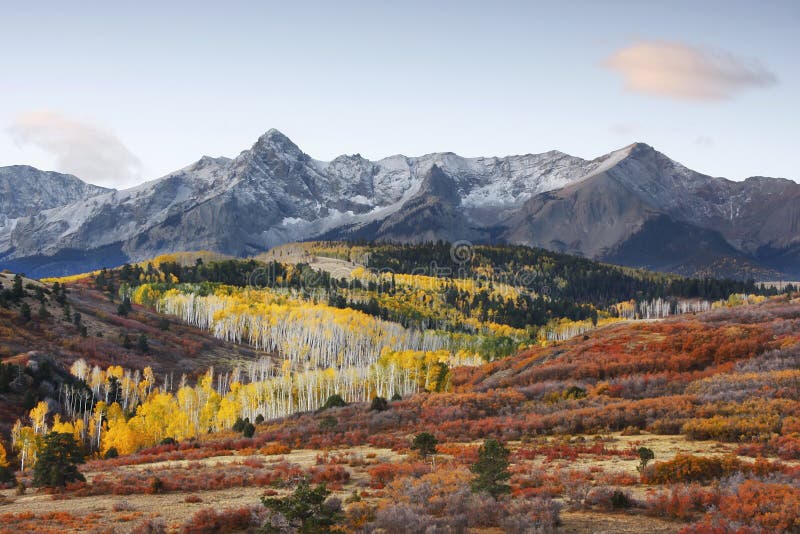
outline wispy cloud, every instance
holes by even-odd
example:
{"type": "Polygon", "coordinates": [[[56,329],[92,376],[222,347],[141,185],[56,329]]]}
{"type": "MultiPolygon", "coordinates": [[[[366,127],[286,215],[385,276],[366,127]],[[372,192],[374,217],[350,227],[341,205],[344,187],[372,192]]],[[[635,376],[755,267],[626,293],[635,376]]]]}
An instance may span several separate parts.
{"type": "Polygon", "coordinates": [[[56,160],[57,170],[73,174],[84,180],[95,184],[114,187],[122,187],[131,185],[140,179],[142,166],[141,161],[129,150],[115,134],[97,125],[84,121],[68,117],[53,111],[33,111],[18,115],[7,130],[12,139],[18,144],[24,146],[29,145],[37,147],[54,156],[56,160]]]}
{"type": "Polygon", "coordinates": [[[695,139],[694,143],[699,146],[703,148],[713,148],[716,144],[713,138],[709,136],[704,135],[700,135],[695,139]]]}
{"type": "Polygon", "coordinates": [[[609,126],[609,131],[615,135],[626,137],[635,134],[640,130],[640,125],[633,123],[616,123],[609,126]]]}
{"type": "Polygon", "coordinates": [[[679,99],[712,101],[727,99],[746,89],[764,87],[777,83],[777,77],[757,60],[742,58],[726,52],[674,42],[662,41],[641,41],[617,51],[604,62],[607,67],[623,74],[626,88],[636,92],[679,99]]]}

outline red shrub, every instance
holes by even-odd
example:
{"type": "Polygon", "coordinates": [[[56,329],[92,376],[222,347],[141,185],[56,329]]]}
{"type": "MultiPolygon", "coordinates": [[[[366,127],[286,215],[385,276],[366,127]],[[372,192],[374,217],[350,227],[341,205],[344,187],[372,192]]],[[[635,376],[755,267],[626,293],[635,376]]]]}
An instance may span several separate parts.
{"type": "Polygon", "coordinates": [[[199,511],[188,521],[181,526],[180,532],[183,534],[217,534],[247,530],[250,526],[258,526],[259,520],[259,508],[242,507],[242,508],[219,510],[212,508],[205,508],[199,511]]]}
{"type": "Polygon", "coordinates": [[[416,462],[412,463],[387,463],[379,464],[367,470],[370,476],[371,486],[376,489],[381,489],[396,478],[410,476],[417,478],[427,473],[431,473],[431,465],[421,462],[416,462]]]}

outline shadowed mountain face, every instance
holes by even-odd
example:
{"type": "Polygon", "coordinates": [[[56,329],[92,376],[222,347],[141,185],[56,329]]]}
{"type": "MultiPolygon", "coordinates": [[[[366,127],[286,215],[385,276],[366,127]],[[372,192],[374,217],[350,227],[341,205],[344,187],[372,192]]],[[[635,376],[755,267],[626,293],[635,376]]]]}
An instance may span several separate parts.
{"type": "Polygon", "coordinates": [[[588,162],[556,151],[500,158],[463,158],[449,152],[412,158],[399,155],[372,162],[358,155],[341,156],[328,163],[312,159],[278,130],[271,130],[234,159],[208,157],[159,179],[121,192],[97,188],[72,177],[21,167],[0,168],[0,188],[16,187],[14,194],[0,198],[0,266],[24,271],[33,276],[72,273],[128,261],[140,261],[165,252],[206,249],[239,256],[254,254],[284,242],[320,238],[332,239],[351,238],[416,242],[436,240],[504,241],[547,248],[625,264],[689,274],[718,274],[762,278],[800,275],[800,185],[787,179],[753,178],[738,183],[693,172],[644,144],[636,144],[588,162]]]}

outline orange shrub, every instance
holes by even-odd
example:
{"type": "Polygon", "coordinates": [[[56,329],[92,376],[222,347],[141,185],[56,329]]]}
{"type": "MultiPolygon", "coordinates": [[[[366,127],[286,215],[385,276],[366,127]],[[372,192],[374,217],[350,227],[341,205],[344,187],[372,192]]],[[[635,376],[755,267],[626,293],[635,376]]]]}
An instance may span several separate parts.
{"type": "Polygon", "coordinates": [[[182,525],[180,531],[183,534],[221,534],[223,533],[245,531],[252,526],[258,526],[258,508],[243,507],[233,509],[217,510],[213,508],[205,508],[199,511],[189,520],[182,525]]]}
{"type": "Polygon", "coordinates": [[[262,454],[267,456],[276,455],[282,455],[291,453],[291,448],[278,442],[272,442],[263,446],[259,451],[262,454]]]}
{"type": "Polygon", "coordinates": [[[723,517],[739,523],[748,524],[773,532],[797,532],[800,528],[800,489],[786,484],[772,484],[749,480],[741,484],[734,495],[725,496],[720,503],[719,510],[723,517]]]}
{"type": "Polygon", "coordinates": [[[431,465],[423,462],[415,462],[413,463],[382,463],[368,469],[371,487],[377,489],[381,489],[397,478],[409,476],[418,478],[424,474],[431,472],[431,465]]]}
{"type": "Polygon", "coordinates": [[[322,465],[312,467],[308,470],[311,478],[311,482],[315,484],[326,483],[332,489],[341,489],[342,485],[350,480],[350,472],[339,465],[322,465]]]}
{"type": "Polygon", "coordinates": [[[705,457],[679,453],[672,460],[657,462],[646,470],[642,480],[648,483],[665,484],[684,482],[706,482],[722,477],[725,472],[722,459],[718,457],[705,457]]]}
{"type": "Polygon", "coordinates": [[[646,514],[656,516],[684,520],[692,519],[712,506],[718,505],[720,500],[720,492],[716,489],[707,489],[697,484],[689,485],[676,485],[665,491],[661,491],[648,495],[646,502],[646,514]]]}

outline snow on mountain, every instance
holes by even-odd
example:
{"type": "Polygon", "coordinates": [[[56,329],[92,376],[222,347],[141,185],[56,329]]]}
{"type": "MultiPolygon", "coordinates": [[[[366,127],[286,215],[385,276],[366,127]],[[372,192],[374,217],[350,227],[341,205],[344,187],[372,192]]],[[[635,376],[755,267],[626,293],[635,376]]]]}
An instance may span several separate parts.
{"type": "Polygon", "coordinates": [[[355,237],[404,240],[437,239],[506,240],[594,256],[608,255],[659,214],[680,225],[661,224],[658,228],[698,227],[719,234],[717,241],[728,244],[745,255],[767,250],[786,264],[794,260],[780,251],[796,246],[800,222],[798,185],[787,180],[756,178],[737,183],[696,173],[639,142],[590,161],[555,151],[514,156],[465,158],[449,152],[412,157],[395,155],[372,162],[358,154],[339,156],[328,162],[313,159],[279,131],[272,129],[233,159],[206,157],[164,177],[118,192],[89,186],[72,177],[54,176],[25,166],[0,169],[0,192],[24,182],[28,189],[0,198],[0,266],[24,267],[37,274],[63,274],[124,261],[139,261],[165,252],[206,249],[233,255],[252,255],[286,242],[322,237],[355,237]]]}
{"type": "Polygon", "coordinates": [[[101,187],[88,184],[71,175],[54,172],[42,171],[29,166],[20,165],[16,166],[0,167],[0,224],[4,221],[38,213],[43,210],[71,203],[83,198],[92,197],[109,190],[101,187]]]}

